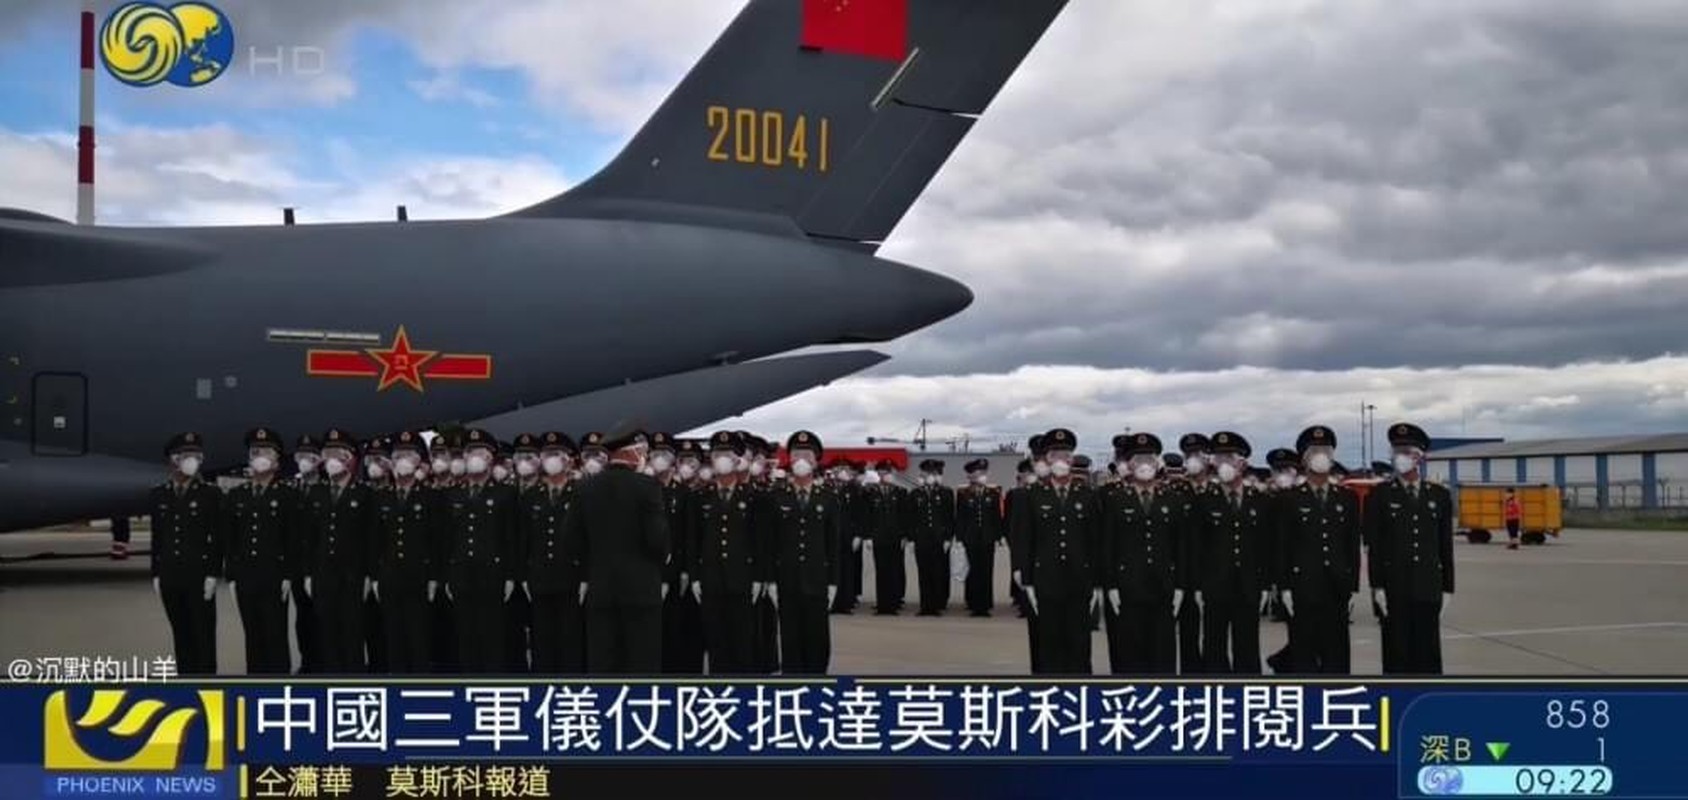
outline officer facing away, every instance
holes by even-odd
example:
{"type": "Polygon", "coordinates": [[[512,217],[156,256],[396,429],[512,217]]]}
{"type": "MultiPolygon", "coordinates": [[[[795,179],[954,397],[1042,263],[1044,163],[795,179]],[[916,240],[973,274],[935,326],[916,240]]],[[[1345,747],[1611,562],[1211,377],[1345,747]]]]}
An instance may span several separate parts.
{"type": "Polygon", "coordinates": [[[151,568],[155,590],[162,602],[172,630],[178,672],[185,675],[212,675],[216,673],[216,613],[214,598],[218,578],[224,569],[219,531],[221,494],[214,485],[201,479],[199,470],[203,460],[202,437],[191,431],[173,436],[164,450],[170,466],[169,478],[150,492],[150,518],[152,534],[151,568]]]}
{"type": "Polygon", "coordinates": [[[591,674],[657,674],[661,670],[662,614],[664,568],[670,554],[671,536],[661,488],[654,478],[640,473],[647,452],[643,436],[632,433],[605,442],[605,449],[611,453],[607,467],[596,477],[581,484],[565,521],[564,550],[579,553],[586,580],[579,590],[586,606],[587,668],[591,674]]]}

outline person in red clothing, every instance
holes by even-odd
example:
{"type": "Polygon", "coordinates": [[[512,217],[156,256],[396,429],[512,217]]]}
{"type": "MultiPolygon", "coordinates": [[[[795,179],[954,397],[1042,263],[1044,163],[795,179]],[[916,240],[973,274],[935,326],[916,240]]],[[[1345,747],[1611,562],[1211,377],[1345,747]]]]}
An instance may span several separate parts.
{"type": "Polygon", "coordinates": [[[1509,538],[1508,549],[1516,550],[1518,548],[1522,514],[1521,505],[1513,489],[1507,489],[1504,498],[1504,518],[1509,538]]]}

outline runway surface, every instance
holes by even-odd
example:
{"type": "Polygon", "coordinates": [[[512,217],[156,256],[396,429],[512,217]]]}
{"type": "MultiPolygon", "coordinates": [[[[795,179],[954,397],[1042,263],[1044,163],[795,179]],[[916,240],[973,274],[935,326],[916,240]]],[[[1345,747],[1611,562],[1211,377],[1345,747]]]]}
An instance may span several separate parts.
{"type": "MultiPolygon", "coordinates": [[[[1688,675],[1688,533],[1572,530],[1544,546],[1508,551],[1501,545],[1456,544],[1458,591],[1444,618],[1446,672],[1451,675],[1688,675]]],[[[15,561],[0,564],[0,660],[72,657],[150,659],[170,654],[169,628],[150,583],[146,556],[119,562],[103,558],[15,561]]],[[[833,616],[833,673],[857,675],[1014,675],[1027,673],[1025,624],[1007,603],[1007,550],[998,550],[997,607],[992,619],[970,618],[960,606],[960,586],[955,587],[950,611],[942,618],[915,618],[918,594],[911,579],[906,612],[900,617],[871,616],[873,578],[870,557],[863,606],[854,616],[833,616]]],[[[43,552],[103,554],[110,540],[105,532],[32,532],[0,535],[0,559],[43,552]]],[[[242,634],[233,600],[225,588],[218,588],[219,667],[226,674],[243,670],[242,634]]],[[[1355,672],[1375,675],[1379,670],[1378,632],[1366,594],[1361,593],[1352,630],[1355,672]]],[[[1263,621],[1262,647],[1269,654],[1283,644],[1284,626],[1263,621]]],[[[1105,640],[1098,632],[1094,649],[1097,674],[1107,671],[1105,640]]],[[[146,549],[147,533],[137,530],[132,547],[146,549]]]]}

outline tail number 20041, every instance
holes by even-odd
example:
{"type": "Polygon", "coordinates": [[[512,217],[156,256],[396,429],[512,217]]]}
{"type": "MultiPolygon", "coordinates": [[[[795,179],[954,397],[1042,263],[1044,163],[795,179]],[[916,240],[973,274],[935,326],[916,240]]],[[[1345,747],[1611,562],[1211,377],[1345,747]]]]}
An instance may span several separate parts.
{"type": "Polygon", "coordinates": [[[707,154],[711,161],[733,162],[779,168],[813,169],[824,173],[829,169],[830,123],[826,117],[817,117],[813,124],[807,115],[788,116],[779,111],[713,105],[707,108],[707,125],[713,136],[707,154]]]}

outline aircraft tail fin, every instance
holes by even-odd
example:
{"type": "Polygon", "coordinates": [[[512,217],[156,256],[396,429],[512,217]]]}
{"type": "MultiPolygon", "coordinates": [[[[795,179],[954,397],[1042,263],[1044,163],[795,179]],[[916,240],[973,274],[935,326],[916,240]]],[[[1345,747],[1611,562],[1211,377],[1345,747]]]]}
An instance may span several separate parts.
{"type": "Polygon", "coordinates": [[[790,218],[803,232],[818,239],[871,247],[888,235],[1068,1],[1059,0],[752,0],[610,165],[571,191],[512,214],[533,217],[573,216],[611,207],[615,216],[633,216],[642,204],[668,209],[687,206],[790,218]]]}

